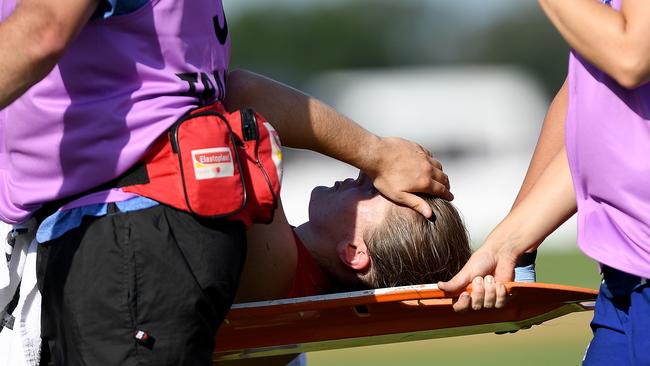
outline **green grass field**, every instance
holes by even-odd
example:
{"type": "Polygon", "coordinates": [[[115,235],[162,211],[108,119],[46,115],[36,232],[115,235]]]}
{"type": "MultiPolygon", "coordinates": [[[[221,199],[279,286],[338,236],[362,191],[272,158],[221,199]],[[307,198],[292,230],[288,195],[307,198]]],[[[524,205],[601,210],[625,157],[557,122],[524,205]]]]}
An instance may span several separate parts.
{"type": "MultiPolygon", "coordinates": [[[[412,366],[427,365],[468,365],[495,366],[580,365],[585,348],[591,337],[589,326],[592,312],[583,312],[562,317],[527,330],[505,335],[486,334],[395,344],[308,353],[308,365],[315,366],[348,365],[361,366],[408,365],[412,366]]],[[[537,260],[538,282],[565,284],[596,289],[600,285],[597,265],[578,251],[545,253],[541,251],[537,260]]]]}

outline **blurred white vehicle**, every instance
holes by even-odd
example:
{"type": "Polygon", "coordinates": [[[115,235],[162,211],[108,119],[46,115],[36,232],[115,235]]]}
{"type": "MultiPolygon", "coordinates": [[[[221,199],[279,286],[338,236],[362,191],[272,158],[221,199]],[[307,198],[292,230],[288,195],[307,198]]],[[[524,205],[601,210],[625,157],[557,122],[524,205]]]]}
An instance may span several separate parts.
{"type": "MultiPolygon", "coordinates": [[[[463,215],[475,247],[480,245],[487,234],[508,212],[525,174],[548,103],[540,85],[528,74],[520,69],[508,67],[463,66],[459,67],[344,71],[325,74],[313,81],[309,90],[315,96],[327,102],[371,131],[382,136],[400,136],[417,142],[432,151],[450,177],[454,202],[463,215]]],[[[311,152],[287,149],[282,194],[286,212],[291,223],[298,224],[307,220],[307,206],[311,188],[356,175],[358,170],[350,166],[311,152]]],[[[575,241],[575,222],[573,218],[547,241],[546,248],[573,248],[575,241]]]]}

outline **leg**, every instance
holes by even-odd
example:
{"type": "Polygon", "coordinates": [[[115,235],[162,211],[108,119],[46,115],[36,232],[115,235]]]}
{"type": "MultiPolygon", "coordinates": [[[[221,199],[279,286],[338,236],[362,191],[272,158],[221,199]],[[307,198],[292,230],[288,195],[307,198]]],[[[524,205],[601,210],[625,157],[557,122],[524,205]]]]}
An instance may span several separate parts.
{"type": "Polygon", "coordinates": [[[595,308],[594,317],[591,324],[594,336],[587,349],[583,362],[583,366],[595,366],[630,365],[628,350],[628,343],[623,323],[627,321],[625,312],[620,311],[614,303],[611,298],[605,295],[606,291],[602,289],[606,287],[603,283],[597,299],[595,308]]]}
{"type": "Polygon", "coordinates": [[[197,220],[189,215],[161,205],[148,209],[126,213],[118,213],[99,218],[87,218],[82,226],[43,246],[40,253],[39,279],[43,293],[43,337],[49,342],[53,365],[211,365],[215,331],[225,316],[234,295],[245,253],[244,231],[242,225],[220,220],[197,220]],[[146,340],[135,336],[139,330],[149,336],[146,340]]]}
{"type": "MultiPolygon", "coordinates": [[[[135,284],[137,296],[134,300],[135,316],[138,329],[146,331],[155,339],[153,343],[140,348],[141,354],[150,365],[212,365],[212,354],[214,350],[216,331],[225,317],[234,298],[246,254],[245,232],[242,225],[227,221],[196,220],[188,214],[162,206],[162,215],[157,223],[163,235],[153,240],[146,231],[131,234],[137,273],[135,284]],[[163,244],[166,237],[174,238],[167,244],[163,244]]],[[[147,223],[134,221],[136,227],[147,223]]]]}
{"type": "Polygon", "coordinates": [[[650,337],[649,333],[650,325],[650,286],[646,285],[634,290],[630,296],[631,302],[629,313],[629,321],[627,327],[628,338],[630,345],[630,356],[634,365],[650,365],[650,354],[648,351],[650,348],[650,337]]]}

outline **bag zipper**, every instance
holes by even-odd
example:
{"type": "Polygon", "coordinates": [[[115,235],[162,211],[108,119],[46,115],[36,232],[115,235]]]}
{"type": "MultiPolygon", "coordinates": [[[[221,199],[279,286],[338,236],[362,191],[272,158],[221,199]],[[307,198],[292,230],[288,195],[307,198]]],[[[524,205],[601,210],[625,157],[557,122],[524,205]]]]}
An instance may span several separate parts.
{"type": "MultiPolygon", "coordinates": [[[[278,200],[276,196],[270,179],[266,171],[259,158],[258,150],[260,141],[259,138],[259,125],[256,119],[255,113],[251,108],[240,109],[240,113],[242,124],[242,135],[245,141],[255,140],[255,163],[262,173],[273,198],[274,207],[273,211],[274,213],[278,206],[278,200]]],[[[273,220],[273,216],[271,216],[269,223],[273,220]]]]}
{"type": "Polygon", "coordinates": [[[258,128],[258,124],[255,116],[255,112],[249,108],[244,109],[240,110],[242,134],[244,141],[258,140],[259,136],[258,128]]]}

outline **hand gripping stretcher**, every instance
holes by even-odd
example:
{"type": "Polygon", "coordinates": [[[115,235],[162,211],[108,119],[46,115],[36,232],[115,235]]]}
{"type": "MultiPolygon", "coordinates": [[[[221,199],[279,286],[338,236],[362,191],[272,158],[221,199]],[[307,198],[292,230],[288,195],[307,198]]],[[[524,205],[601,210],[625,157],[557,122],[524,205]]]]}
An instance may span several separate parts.
{"type": "Polygon", "coordinates": [[[382,344],[494,332],[510,332],[530,327],[573,312],[592,310],[597,294],[597,290],[559,285],[536,283],[513,283],[505,284],[510,298],[504,308],[455,313],[452,308],[453,297],[430,284],[389,288],[269,301],[234,304],[220,329],[216,339],[215,361],[274,356],[286,354],[382,344]]]}

